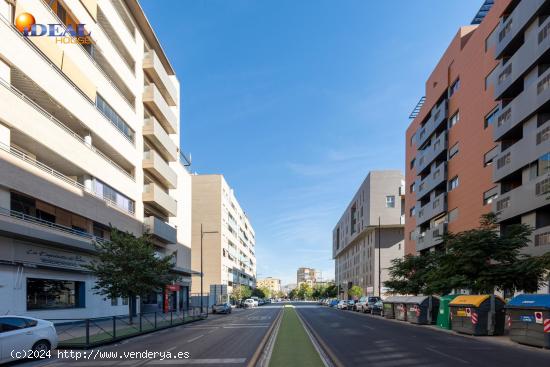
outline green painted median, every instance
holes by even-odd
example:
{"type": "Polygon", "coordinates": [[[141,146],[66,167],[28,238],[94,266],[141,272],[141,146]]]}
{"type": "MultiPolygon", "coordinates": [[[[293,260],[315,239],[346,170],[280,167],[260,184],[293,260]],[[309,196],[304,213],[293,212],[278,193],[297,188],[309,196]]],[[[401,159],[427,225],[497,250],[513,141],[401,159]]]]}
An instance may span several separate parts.
{"type": "Polygon", "coordinates": [[[269,367],[286,367],[291,366],[310,367],[318,367],[324,365],[318,353],[302,325],[294,308],[294,307],[285,306],[280,327],[277,336],[270,360],[269,367]]]}

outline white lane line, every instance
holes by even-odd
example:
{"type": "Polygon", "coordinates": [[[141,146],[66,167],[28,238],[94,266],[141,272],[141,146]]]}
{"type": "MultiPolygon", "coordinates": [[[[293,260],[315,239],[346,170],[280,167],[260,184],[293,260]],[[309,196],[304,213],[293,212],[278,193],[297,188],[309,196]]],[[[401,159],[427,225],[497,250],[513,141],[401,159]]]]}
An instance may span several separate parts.
{"type": "Polygon", "coordinates": [[[453,359],[462,363],[466,364],[470,364],[471,363],[467,361],[458,357],[445,353],[429,347],[426,347],[426,350],[428,350],[434,353],[438,354],[447,358],[453,359]]]}
{"type": "Polygon", "coordinates": [[[202,335],[198,335],[198,336],[191,339],[187,340],[187,343],[190,343],[195,341],[205,336],[204,334],[200,334],[202,335]]]}
{"type": "Polygon", "coordinates": [[[270,326],[268,325],[255,325],[241,326],[237,326],[227,325],[229,326],[223,326],[222,328],[226,329],[230,329],[247,328],[267,328],[270,326]]]}
{"type": "Polygon", "coordinates": [[[246,358],[222,358],[216,359],[213,358],[209,359],[184,359],[162,360],[155,360],[148,363],[148,365],[175,365],[192,364],[196,364],[200,365],[205,364],[242,364],[246,362],[246,358]]]}

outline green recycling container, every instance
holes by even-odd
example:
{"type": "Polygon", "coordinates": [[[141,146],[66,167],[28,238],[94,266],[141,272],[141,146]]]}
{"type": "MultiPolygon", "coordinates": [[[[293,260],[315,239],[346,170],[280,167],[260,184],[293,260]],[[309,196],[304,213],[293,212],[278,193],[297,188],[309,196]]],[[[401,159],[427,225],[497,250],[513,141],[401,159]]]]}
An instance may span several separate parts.
{"type": "Polygon", "coordinates": [[[440,297],[439,310],[437,318],[437,323],[438,327],[445,329],[451,330],[452,326],[451,325],[450,311],[449,304],[454,298],[459,295],[450,294],[452,295],[447,295],[440,297]]]}

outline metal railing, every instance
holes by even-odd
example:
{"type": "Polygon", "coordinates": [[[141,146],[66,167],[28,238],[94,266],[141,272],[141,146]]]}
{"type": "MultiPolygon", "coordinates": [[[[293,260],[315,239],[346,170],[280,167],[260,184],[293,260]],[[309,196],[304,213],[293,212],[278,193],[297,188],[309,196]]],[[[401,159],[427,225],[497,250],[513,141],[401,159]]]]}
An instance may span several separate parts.
{"type": "Polygon", "coordinates": [[[91,241],[100,242],[105,242],[105,239],[83,231],[76,230],[70,227],[65,226],[41,219],[24,213],[0,207],[0,215],[18,219],[26,222],[45,227],[73,235],[85,238],[91,241]]]}
{"type": "Polygon", "coordinates": [[[23,152],[13,147],[0,143],[0,149],[30,164],[55,177],[71,185],[80,189],[105,202],[111,207],[129,214],[134,215],[136,210],[128,210],[120,206],[115,202],[108,198],[88,188],[84,185],[58,171],[48,166],[23,152]]]}
{"type": "Polygon", "coordinates": [[[29,105],[34,108],[40,113],[58,126],[89,149],[100,156],[101,158],[105,160],[115,168],[128,177],[133,181],[136,179],[128,172],[108,157],[102,152],[93,146],[89,144],[79,135],[73,131],[68,127],[52,115],[23,93],[0,77],[0,84],[29,105]]]}
{"type": "Polygon", "coordinates": [[[48,319],[56,325],[55,326],[58,336],[59,341],[58,348],[89,348],[155,331],[185,324],[199,320],[208,318],[208,309],[206,305],[201,313],[200,307],[190,307],[190,310],[178,311],[139,313],[132,317],[128,315],[120,315],[107,317],[74,319],[48,319]]]}

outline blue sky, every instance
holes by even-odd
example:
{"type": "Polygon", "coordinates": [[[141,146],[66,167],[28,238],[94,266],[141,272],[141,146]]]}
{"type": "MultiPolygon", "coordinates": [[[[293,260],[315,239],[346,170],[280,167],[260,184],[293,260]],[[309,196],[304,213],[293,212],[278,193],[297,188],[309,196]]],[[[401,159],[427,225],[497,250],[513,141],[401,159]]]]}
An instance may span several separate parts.
{"type": "Polygon", "coordinates": [[[286,0],[268,1],[228,0],[141,0],[142,5],[175,69],[181,84],[182,148],[193,155],[193,171],[200,173],[223,173],[250,217],[256,232],[257,277],[277,276],[285,283],[294,283],[298,266],[306,266],[321,269],[326,280],[334,278],[334,265],[331,255],[333,227],[369,170],[380,169],[404,169],[405,130],[409,122],[408,115],[423,93],[425,80],[459,27],[470,23],[483,0],[306,1],[286,0]]]}

